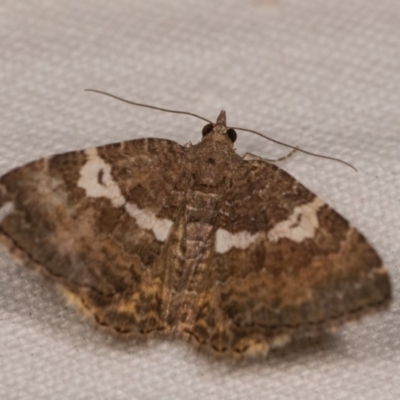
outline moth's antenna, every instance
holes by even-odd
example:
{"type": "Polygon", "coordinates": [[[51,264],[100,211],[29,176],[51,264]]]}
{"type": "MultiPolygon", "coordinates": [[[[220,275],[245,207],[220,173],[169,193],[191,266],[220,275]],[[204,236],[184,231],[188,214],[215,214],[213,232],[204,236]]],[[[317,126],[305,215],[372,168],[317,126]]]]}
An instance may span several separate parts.
{"type": "Polygon", "coordinates": [[[243,131],[252,133],[257,135],[265,139],[275,143],[295,150],[309,155],[317,157],[331,160],[342,163],[343,164],[351,168],[357,172],[357,169],[351,164],[343,160],[336,158],[319,154],[308,151],[295,146],[290,145],[285,143],[269,137],[259,132],[249,129],[237,127],[231,127],[231,129],[243,131]]]}
{"type": "MultiPolygon", "coordinates": [[[[343,164],[348,166],[357,172],[357,169],[351,164],[340,159],[315,153],[307,151],[295,146],[290,145],[285,143],[269,137],[259,132],[249,129],[237,127],[229,127],[235,130],[239,130],[252,133],[264,138],[265,139],[275,143],[295,150],[309,155],[321,158],[332,160],[343,164]]],[[[85,89],[85,91],[93,92],[105,95],[116,99],[126,103],[138,106],[152,109],[171,113],[189,115],[212,124],[214,124],[213,122],[205,118],[193,113],[184,111],[175,110],[167,109],[163,108],[136,102],[130,101],[109,93],[103,91],[92,89],[85,89]]]]}
{"type": "Polygon", "coordinates": [[[85,91],[88,91],[102,94],[116,99],[126,103],[138,106],[157,110],[171,113],[189,115],[197,118],[212,124],[212,121],[209,120],[196,114],[189,112],[176,110],[172,110],[159,107],[148,105],[142,103],[138,103],[124,99],[115,95],[103,91],[92,89],[85,89],[85,91]]]}

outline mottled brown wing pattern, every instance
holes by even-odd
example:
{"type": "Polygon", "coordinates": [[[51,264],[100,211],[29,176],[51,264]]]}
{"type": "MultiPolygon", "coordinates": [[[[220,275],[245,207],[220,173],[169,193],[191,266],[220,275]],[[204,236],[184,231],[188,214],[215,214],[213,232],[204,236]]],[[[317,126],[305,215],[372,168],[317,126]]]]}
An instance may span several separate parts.
{"type": "Polygon", "coordinates": [[[81,310],[94,318],[98,324],[128,335],[146,337],[155,333],[184,338],[216,354],[232,356],[265,355],[271,347],[285,345],[291,338],[324,331],[370,312],[387,307],[391,296],[389,277],[379,257],[363,236],[343,218],[283,170],[262,160],[249,161],[235,154],[233,143],[235,136],[226,125],[225,112],[221,112],[217,122],[203,132],[203,140],[197,145],[183,147],[171,141],[159,139],[140,139],[46,158],[14,170],[0,178],[0,241],[23,263],[54,281],[81,310]]]}
{"type": "Polygon", "coordinates": [[[220,211],[215,239],[215,251],[210,269],[215,286],[210,287],[209,296],[206,296],[189,333],[195,342],[218,353],[231,352],[237,355],[267,353],[269,348],[283,345],[292,338],[328,330],[342,323],[387,306],[391,295],[389,277],[379,257],[363,236],[343,218],[292,177],[274,165],[261,161],[243,161],[234,166],[236,172],[232,179],[231,189],[226,195],[220,211]]]}
{"type": "Polygon", "coordinates": [[[38,271],[58,284],[72,301],[96,320],[98,324],[109,327],[118,332],[137,334],[166,329],[161,319],[162,297],[166,294],[163,285],[165,270],[161,261],[165,242],[172,222],[176,216],[180,201],[180,193],[176,191],[180,177],[179,170],[170,167],[179,164],[185,148],[171,141],[155,139],[140,139],[83,151],[67,153],[46,158],[16,169],[3,176],[0,181],[0,238],[2,243],[24,264],[38,271]]]}

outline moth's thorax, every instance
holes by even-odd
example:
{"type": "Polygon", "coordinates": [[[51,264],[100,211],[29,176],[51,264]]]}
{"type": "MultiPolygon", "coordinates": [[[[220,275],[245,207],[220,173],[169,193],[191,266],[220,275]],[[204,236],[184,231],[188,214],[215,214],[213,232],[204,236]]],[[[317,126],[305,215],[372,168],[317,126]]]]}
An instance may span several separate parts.
{"type": "Polygon", "coordinates": [[[237,164],[240,163],[241,158],[236,154],[231,145],[227,146],[219,140],[204,140],[191,148],[189,152],[190,166],[190,171],[192,178],[194,181],[194,187],[214,188],[217,192],[225,191],[237,164]]]}

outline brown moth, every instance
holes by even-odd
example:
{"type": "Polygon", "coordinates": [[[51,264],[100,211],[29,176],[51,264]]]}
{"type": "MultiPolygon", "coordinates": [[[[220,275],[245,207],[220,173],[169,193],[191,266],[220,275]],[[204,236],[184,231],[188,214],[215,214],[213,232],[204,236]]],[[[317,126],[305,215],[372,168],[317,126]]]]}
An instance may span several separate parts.
{"type": "Polygon", "coordinates": [[[165,336],[185,339],[215,354],[231,357],[266,355],[269,349],[288,343],[291,339],[324,332],[369,313],[387,308],[391,298],[391,289],[388,274],[377,253],[360,233],[335,211],[283,170],[264,160],[238,156],[232,147],[237,134],[226,125],[225,112],[221,112],[215,124],[208,124],[203,130],[203,140],[196,145],[183,146],[170,140],[149,138],[133,140],[44,158],[13,170],[0,178],[0,242],[24,265],[50,279],[86,314],[98,324],[120,334],[135,337],[165,336]]]}

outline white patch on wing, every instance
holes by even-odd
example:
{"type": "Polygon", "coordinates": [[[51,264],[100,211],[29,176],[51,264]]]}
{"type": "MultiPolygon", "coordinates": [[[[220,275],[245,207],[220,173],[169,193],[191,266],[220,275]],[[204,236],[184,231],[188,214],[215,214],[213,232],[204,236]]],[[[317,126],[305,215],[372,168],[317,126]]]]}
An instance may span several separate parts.
{"type": "Polygon", "coordinates": [[[88,160],[80,170],[80,178],[78,181],[78,187],[83,188],[86,192],[86,196],[97,198],[104,197],[109,199],[114,207],[120,207],[125,204],[125,199],[122,195],[117,183],[113,179],[111,172],[111,166],[108,164],[99,156],[96,148],[92,148],[85,151],[88,160]]]}
{"type": "Polygon", "coordinates": [[[14,203],[10,201],[8,202],[6,202],[0,209],[0,223],[10,214],[14,211],[14,203]]]}
{"type": "Polygon", "coordinates": [[[165,241],[173,224],[171,220],[157,218],[155,214],[151,211],[139,209],[134,203],[127,203],[118,186],[111,174],[111,166],[107,163],[99,156],[96,148],[86,150],[87,161],[80,171],[80,178],[78,181],[78,187],[85,189],[87,197],[99,198],[104,197],[109,199],[114,207],[120,207],[124,206],[127,213],[136,220],[139,227],[148,230],[152,230],[158,241],[165,241]]]}
{"type": "Polygon", "coordinates": [[[130,203],[125,204],[125,209],[130,216],[134,218],[139,226],[144,229],[152,230],[157,239],[158,240],[164,242],[168,237],[171,228],[173,224],[172,220],[158,218],[153,212],[148,210],[140,209],[134,204],[130,203]]]}
{"type": "Polygon", "coordinates": [[[258,232],[253,235],[246,231],[242,231],[232,234],[226,230],[219,228],[216,233],[216,239],[215,246],[216,252],[221,254],[225,253],[234,247],[236,248],[245,249],[251,244],[255,241],[258,236],[258,232]]]}
{"type": "Polygon", "coordinates": [[[273,242],[277,242],[280,238],[286,238],[299,243],[306,239],[310,239],[314,237],[316,229],[319,227],[318,214],[317,216],[318,210],[325,204],[322,200],[316,197],[312,202],[299,206],[295,207],[293,212],[288,219],[277,223],[268,233],[268,239],[273,242]]]}

